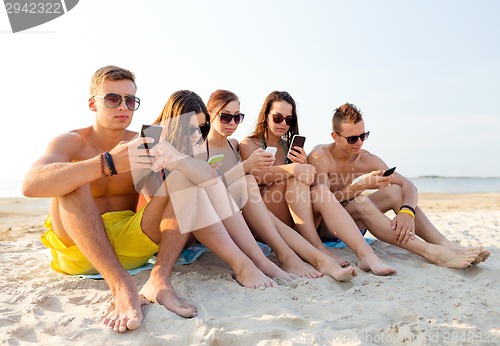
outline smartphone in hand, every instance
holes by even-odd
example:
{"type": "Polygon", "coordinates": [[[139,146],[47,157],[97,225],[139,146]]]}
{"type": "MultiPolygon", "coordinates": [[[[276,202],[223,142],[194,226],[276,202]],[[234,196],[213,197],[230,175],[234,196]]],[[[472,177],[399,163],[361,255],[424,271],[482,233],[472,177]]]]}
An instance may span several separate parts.
{"type": "Polygon", "coordinates": [[[305,143],[306,138],[305,136],[297,135],[297,134],[293,136],[292,141],[287,154],[287,158],[286,163],[292,163],[291,159],[289,158],[290,156],[290,152],[295,149],[292,148],[296,147],[300,147],[303,148],[305,143]]]}
{"type": "Polygon", "coordinates": [[[141,131],[140,134],[141,137],[150,137],[154,139],[154,143],[146,143],[142,144],[137,148],[140,149],[150,149],[154,147],[155,145],[159,143],[163,127],[158,125],[142,125],[141,131]]]}
{"type": "Polygon", "coordinates": [[[389,176],[393,174],[396,168],[397,167],[392,167],[394,168],[387,169],[383,174],[384,177],[389,176]]]}
{"type": "Polygon", "coordinates": [[[224,157],[224,154],[218,154],[220,155],[215,155],[209,158],[208,162],[210,165],[218,163],[223,161],[224,157]]]}
{"type": "Polygon", "coordinates": [[[272,146],[268,146],[265,150],[266,152],[271,153],[274,157],[277,151],[277,148],[272,146]]]}

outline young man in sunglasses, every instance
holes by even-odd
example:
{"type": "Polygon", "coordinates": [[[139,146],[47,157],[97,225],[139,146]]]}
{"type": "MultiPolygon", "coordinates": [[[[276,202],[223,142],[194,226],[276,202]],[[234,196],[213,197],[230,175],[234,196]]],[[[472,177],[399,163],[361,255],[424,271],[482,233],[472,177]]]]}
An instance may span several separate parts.
{"type": "MultiPolygon", "coordinates": [[[[140,292],[146,299],[156,302],[183,317],[194,317],[197,309],[178,298],[171,284],[170,276],[178,256],[184,245],[183,237],[177,232],[178,227],[173,210],[169,208],[168,196],[156,196],[144,207],[136,212],[139,195],[131,171],[131,164],[136,162],[138,157],[132,157],[134,152],[139,156],[147,150],[137,148],[142,144],[153,140],[137,137],[137,133],[127,130],[140,103],[136,95],[135,77],[130,71],[114,66],[106,66],[96,71],[92,78],[88,106],[95,114],[95,123],[89,127],[68,132],[57,137],[50,142],[44,155],[33,164],[23,183],[24,196],[52,198],[49,214],[45,224],[48,230],[42,237],[42,243],[51,249],[53,259],[50,265],[57,271],[68,274],[90,274],[99,272],[107,282],[114,297],[113,309],[105,316],[103,323],[116,332],[139,328],[142,321],[141,300],[133,279],[126,270],[142,266],[153,254],[158,253],[156,264],[148,281],[140,292]]],[[[214,176],[200,177],[208,180],[216,177],[203,161],[189,159],[192,174],[214,176]]],[[[185,168],[179,162],[177,169],[184,173],[185,168]]],[[[150,168],[151,162],[144,165],[150,168]]]]}
{"type": "MultiPolygon", "coordinates": [[[[308,162],[317,168],[316,184],[325,184],[350,214],[360,229],[367,229],[380,240],[404,248],[425,258],[430,262],[439,266],[454,268],[462,268],[485,261],[491,252],[478,247],[463,247],[445,238],[433,225],[422,210],[417,206],[418,196],[417,188],[407,179],[389,168],[383,160],[362,148],[363,142],[369,137],[369,132],[365,130],[365,124],[361,113],[354,105],[346,103],[335,110],[332,121],[333,130],[332,135],[334,143],[316,146],[308,156],[308,162]],[[391,220],[384,213],[392,209],[397,215],[391,220]],[[369,195],[363,193],[368,190],[377,190],[369,195]]],[[[323,225],[320,225],[319,233],[327,235],[322,230],[323,225]]]]}

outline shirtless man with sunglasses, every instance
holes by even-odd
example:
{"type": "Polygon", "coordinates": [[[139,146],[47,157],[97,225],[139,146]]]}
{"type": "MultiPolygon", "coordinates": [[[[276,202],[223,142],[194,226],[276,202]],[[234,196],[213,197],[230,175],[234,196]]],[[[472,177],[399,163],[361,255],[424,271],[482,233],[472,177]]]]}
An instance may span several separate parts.
{"type": "MultiPolygon", "coordinates": [[[[42,236],[42,243],[51,249],[52,258],[51,267],[59,272],[72,275],[100,273],[108,285],[114,298],[114,304],[103,320],[104,324],[116,332],[139,328],[143,319],[140,294],[149,300],[160,304],[183,317],[192,317],[196,315],[196,308],[178,298],[171,284],[170,276],[184,244],[181,240],[177,222],[166,194],[156,196],[145,206],[136,212],[139,196],[131,171],[135,167],[151,169],[152,162],[144,163],[136,162],[147,150],[137,148],[142,144],[152,142],[152,138],[137,138],[137,133],[127,129],[141,101],[136,97],[135,77],[130,71],[114,66],[106,66],[96,71],[91,80],[90,96],[88,100],[89,109],[96,114],[93,126],[64,133],[51,141],[42,157],[35,162],[23,180],[23,194],[28,197],[52,198],[49,215],[45,223],[47,230],[42,236]],[[126,270],[143,266],[154,253],[158,253],[156,263],[147,282],[139,293],[133,279],[126,270]]],[[[167,168],[177,170],[193,180],[215,181],[216,176],[205,162],[189,158],[175,161],[175,165],[167,168]]]]}
{"type": "MultiPolygon", "coordinates": [[[[383,176],[388,167],[383,160],[362,148],[363,142],[369,137],[369,131],[365,131],[365,124],[361,113],[354,105],[346,103],[335,110],[332,121],[333,132],[331,133],[334,143],[315,146],[308,157],[308,162],[317,168],[316,184],[325,184],[350,214],[361,230],[366,228],[379,239],[422,256],[435,265],[452,268],[463,268],[480,263],[489,257],[490,252],[480,247],[463,247],[447,239],[437,230],[417,204],[418,194],[416,187],[407,179],[396,172],[383,176]],[[397,215],[391,220],[384,213],[392,209],[397,215]],[[366,190],[377,190],[369,195],[363,194],[366,190]]],[[[320,225],[321,236],[329,233],[323,232],[320,225]]]]}

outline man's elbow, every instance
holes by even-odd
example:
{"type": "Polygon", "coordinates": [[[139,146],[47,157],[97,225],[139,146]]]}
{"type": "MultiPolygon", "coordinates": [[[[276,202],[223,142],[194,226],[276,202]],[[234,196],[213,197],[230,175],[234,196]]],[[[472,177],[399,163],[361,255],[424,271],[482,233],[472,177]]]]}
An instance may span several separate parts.
{"type": "Polygon", "coordinates": [[[36,194],[36,190],[33,185],[33,184],[30,183],[28,179],[24,179],[22,183],[22,192],[23,196],[33,198],[33,197],[37,197],[36,194]]]}

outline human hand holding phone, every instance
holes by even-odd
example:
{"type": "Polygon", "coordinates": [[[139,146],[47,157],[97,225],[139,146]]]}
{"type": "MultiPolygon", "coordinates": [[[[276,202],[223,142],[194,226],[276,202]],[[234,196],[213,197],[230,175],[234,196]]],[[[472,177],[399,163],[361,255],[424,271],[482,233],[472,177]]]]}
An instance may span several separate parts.
{"type": "Polygon", "coordinates": [[[257,170],[266,169],[272,166],[276,158],[271,153],[259,148],[252,153],[247,159],[243,161],[245,168],[245,172],[248,173],[253,170],[257,170]]]}
{"type": "Polygon", "coordinates": [[[219,154],[217,155],[211,156],[208,160],[209,165],[213,168],[217,168],[222,162],[224,158],[224,154],[219,154]]]}
{"type": "Polygon", "coordinates": [[[163,127],[159,125],[142,125],[140,136],[144,138],[147,137],[153,138],[154,142],[150,143],[145,143],[139,146],[138,149],[152,149],[155,145],[159,143],[163,129],[163,127]]]}
{"type": "Polygon", "coordinates": [[[287,158],[286,163],[307,163],[307,155],[306,155],[304,150],[303,149],[305,142],[306,138],[303,136],[299,135],[295,134],[297,135],[294,135],[287,154],[287,158]]]}
{"type": "Polygon", "coordinates": [[[277,151],[277,148],[272,146],[268,146],[265,150],[266,152],[271,153],[274,157],[277,151]]]}

